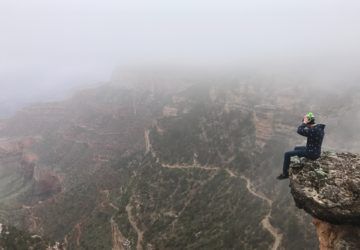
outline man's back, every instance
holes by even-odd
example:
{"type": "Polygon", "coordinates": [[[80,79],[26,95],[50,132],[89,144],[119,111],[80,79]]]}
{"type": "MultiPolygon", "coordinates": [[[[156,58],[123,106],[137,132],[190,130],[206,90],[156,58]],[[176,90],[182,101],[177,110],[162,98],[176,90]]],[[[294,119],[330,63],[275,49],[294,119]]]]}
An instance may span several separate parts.
{"type": "Polygon", "coordinates": [[[308,155],[309,158],[313,158],[315,159],[321,156],[321,148],[325,132],[324,133],[325,126],[324,124],[308,125],[303,123],[303,124],[298,127],[298,131],[297,132],[301,135],[307,137],[306,151],[308,155]]]}

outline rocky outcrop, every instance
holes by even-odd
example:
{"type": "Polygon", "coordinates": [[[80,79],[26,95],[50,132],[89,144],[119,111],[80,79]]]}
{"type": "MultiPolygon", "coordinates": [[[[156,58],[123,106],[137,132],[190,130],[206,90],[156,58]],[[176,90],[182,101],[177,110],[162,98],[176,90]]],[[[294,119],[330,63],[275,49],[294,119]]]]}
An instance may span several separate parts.
{"type": "Polygon", "coordinates": [[[31,147],[36,143],[42,139],[38,137],[31,137],[22,137],[10,139],[8,138],[0,138],[0,176],[3,180],[7,179],[11,184],[13,179],[20,179],[23,181],[18,183],[18,187],[13,189],[15,192],[30,183],[33,183],[33,191],[34,195],[44,198],[61,191],[61,182],[59,176],[53,171],[51,169],[38,167],[38,155],[31,151],[31,147]]]}
{"type": "Polygon", "coordinates": [[[58,175],[54,172],[52,170],[46,169],[35,169],[34,174],[34,178],[36,182],[35,181],[34,195],[40,196],[44,198],[48,197],[59,192],[61,192],[62,188],[60,179],[58,175]]]}
{"type": "Polygon", "coordinates": [[[319,241],[319,246],[320,250],[341,249],[359,249],[360,243],[360,231],[358,227],[349,225],[335,225],[318,219],[314,219],[313,224],[315,225],[319,241]]]}
{"type": "Polygon", "coordinates": [[[325,152],[318,160],[312,161],[304,158],[293,161],[290,174],[290,182],[291,192],[293,196],[297,207],[303,209],[314,217],[314,225],[316,226],[321,249],[360,249],[360,155],[349,153],[341,153],[325,152]]]}

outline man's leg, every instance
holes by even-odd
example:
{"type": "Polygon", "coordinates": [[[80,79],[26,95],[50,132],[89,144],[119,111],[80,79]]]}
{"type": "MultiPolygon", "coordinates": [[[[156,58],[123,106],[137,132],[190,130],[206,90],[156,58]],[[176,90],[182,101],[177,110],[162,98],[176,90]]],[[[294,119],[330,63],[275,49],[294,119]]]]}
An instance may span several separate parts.
{"type": "Polygon", "coordinates": [[[305,157],[306,155],[306,151],[304,150],[292,150],[294,151],[289,151],[284,154],[283,170],[283,174],[284,176],[288,176],[289,174],[289,170],[290,160],[292,156],[305,157]]]}
{"type": "Polygon", "coordinates": [[[306,146],[297,146],[293,149],[296,150],[301,150],[305,151],[306,150],[306,146]]]}

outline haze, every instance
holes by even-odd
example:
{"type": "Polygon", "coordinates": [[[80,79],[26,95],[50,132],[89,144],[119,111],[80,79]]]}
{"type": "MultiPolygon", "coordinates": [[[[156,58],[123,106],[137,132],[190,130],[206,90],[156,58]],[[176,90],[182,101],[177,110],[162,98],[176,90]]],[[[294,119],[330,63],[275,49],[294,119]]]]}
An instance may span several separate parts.
{"type": "Polygon", "coordinates": [[[163,0],[148,1],[52,0],[34,0],[30,1],[10,0],[0,0],[0,85],[1,89],[0,102],[0,116],[7,115],[26,103],[39,100],[52,100],[63,96],[76,86],[109,80],[114,69],[134,65],[161,65],[215,67],[225,67],[237,65],[265,68],[269,70],[291,70],[300,68],[306,72],[316,73],[326,79],[342,79],[346,77],[358,79],[357,70],[360,60],[360,16],[360,5],[359,1],[307,0],[300,1],[284,0],[269,1],[265,0],[231,1],[225,0],[220,1],[198,0],[167,1],[163,0]]]}

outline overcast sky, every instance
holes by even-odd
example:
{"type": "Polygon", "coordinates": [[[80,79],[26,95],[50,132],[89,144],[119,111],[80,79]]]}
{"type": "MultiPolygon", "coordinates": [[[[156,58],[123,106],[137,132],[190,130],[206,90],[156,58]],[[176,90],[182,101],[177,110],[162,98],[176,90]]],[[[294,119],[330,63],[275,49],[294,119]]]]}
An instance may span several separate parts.
{"type": "Polygon", "coordinates": [[[109,80],[112,70],[122,65],[151,64],[196,64],[200,65],[213,64],[229,64],[237,62],[260,62],[264,64],[304,62],[315,65],[319,63],[331,63],[343,68],[353,67],[358,69],[360,54],[360,1],[356,0],[339,1],[327,0],[233,0],[176,0],[19,0],[0,0],[0,72],[1,100],[10,96],[35,95],[48,92],[52,88],[62,89],[78,84],[109,80]]]}

